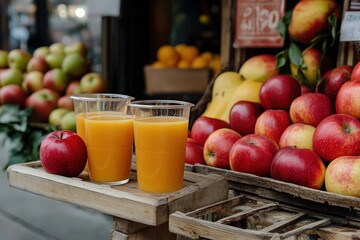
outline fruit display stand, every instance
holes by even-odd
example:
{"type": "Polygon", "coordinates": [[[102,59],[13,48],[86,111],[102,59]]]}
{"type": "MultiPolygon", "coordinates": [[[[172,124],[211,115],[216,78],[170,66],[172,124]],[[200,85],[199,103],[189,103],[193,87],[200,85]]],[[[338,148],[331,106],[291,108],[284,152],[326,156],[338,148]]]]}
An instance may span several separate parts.
{"type": "Polygon", "coordinates": [[[88,173],[85,171],[76,178],[70,178],[46,173],[39,161],[29,163],[13,165],[8,168],[8,180],[10,186],[16,188],[68,203],[91,209],[114,216],[114,229],[110,234],[110,239],[114,240],[123,239],[176,239],[176,235],[168,231],[168,223],[169,215],[177,211],[187,212],[226,199],[228,195],[228,182],[223,176],[211,174],[209,175],[199,174],[185,170],[184,183],[184,188],[172,193],[156,194],[146,193],[138,189],[136,179],[136,170],[134,165],[132,169],[130,180],[127,184],[116,186],[103,185],[90,182],[88,173]]]}

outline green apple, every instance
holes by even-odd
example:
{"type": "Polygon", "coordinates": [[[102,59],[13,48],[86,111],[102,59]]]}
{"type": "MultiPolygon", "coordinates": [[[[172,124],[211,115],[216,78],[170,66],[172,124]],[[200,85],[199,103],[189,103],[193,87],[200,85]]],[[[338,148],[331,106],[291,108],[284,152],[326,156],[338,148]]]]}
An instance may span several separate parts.
{"type": "Polygon", "coordinates": [[[27,67],[27,65],[31,58],[31,55],[27,52],[23,50],[19,49],[13,49],[15,50],[11,50],[8,55],[8,64],[10,68],[16,68],[22,71],[25,71],[27,67]]]}
{"type": "Polygon", "coordinates": [[[0,86],[4,87],[3,86],[11,84],[15,84],[21,86],[23,79],[23,74],[20,69],[14,68],[10,68],[1,72],[0,77],[0,86]]]}
{"type": "Polygon", "coordinates": [[[85,44],[83,42],[77,41],[78,42],[73,42],[72,44],[65,46],[65,48],[64,50],[66,55],[68,55],[72,53],[77,53],[85,57],[87,56],[87,48],[85,44]]]}
{"type": "Polygon", "coordinates": [[[87,62],[85,58],[78,53],[71,53],[67,55],[66,55],[62,63],[62,68],[65,72],[67,74],[73,77],[81,77],[87,72],[88,68],[87,62]]]}
{"type": "Polygon", "coordinates": [[[8,66],[8,51],[4,50],[0,50],[0,68],[7,68],[8,66]]]}
{"type": "Polygon", "coordinates": [[[32,93],[43,88],[43,81],[44,73],[39,71],[31,71],[25,75],[22,85],[24,89],[26,92],[31,93],[32,93]]]}
{"type": "Polygon", "coordinates": [[[50,69],[61,68],[64,57],[64,54],[58,53],[49,53],[45,58],[45,60],[50,68],[50,69]]]}
{"type": "Polygon", "coordinates": [[[65,53],[64,48],[65,50],[65,45],[63,43],[59,42],[56,42],[52,44],[49,47],[50,54],[51,53],[55,53],[64,55],[65,53]]]}
{"type": "Polygon", "coordinates": [[[80,88],[82,93],[100,93],[104,91],[105,89],[105,82],[103,78],[100,74],[93,72],[89,73],[88,73],[83,76],[80,81],[80,88]]]}
{"type": "Polygon", "coordinates": [[[37,48],[36,48],[34,52],[33,51],[33,56],[36,57],[43,57],[47,56],[50,52],[49,47],[47,46],[42,46],[37,48]]]}
{"type": "Polygon", "coordinates": [[[74,80],[72,81],[68,84],[68,85],[66,89],[66,95],[74,95],[82,93],[81,90],[80,85],[80,81],[78,80],[74,80]]]}
{"type": "Polygon", "coordinates": [[[49,116],[49,120],[48,121],[50,124],[55,126],[58,127],[60,126],[61,120],[66,113],[70,112],[71,111],[65,108],[57,108],[53,110],[52,110],[49,116]]]}
{"type": "Polygon", "coordinates": [[[60,129],[74,131],[72,132],[76,132],[76,122],[75,113],[74,111],[70,111],[64,115],[61,120],[60,125],[60,129]]]}

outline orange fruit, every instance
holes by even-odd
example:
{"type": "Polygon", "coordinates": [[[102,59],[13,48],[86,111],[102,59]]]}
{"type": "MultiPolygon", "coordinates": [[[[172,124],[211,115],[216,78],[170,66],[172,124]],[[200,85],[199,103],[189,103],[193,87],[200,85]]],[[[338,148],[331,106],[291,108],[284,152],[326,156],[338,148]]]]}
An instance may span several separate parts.
{"type": "Polygon", "coordinates": [[[177,63],[179,59],[179,56],[174,47],[170,45],[163,45],[158,49],[157,54],[158,61],[163,63],[166,67],[176,67],[177,63]]]}
{"type": "Polygon", "coordinates": [[[192,68],[204,68],[208,67],[208,64],[206,60],[201,57],[196,57],[198,58],[195,58],[191,65],[192,68]]]}
{"type": "Polygon", "coordinates": [[[179,53],[180,55],[180,59],[188,62],[191,63],[199,56],[199,50],[194,46],[184,46],[179,53]]]}
{"type": "Polygon", "coordinates": [[[177,65],[177,67],[183,69],[191,67],[190,63],[186,61],[182,60],[180,60],[177,65]]]}
{"type": "Polygon", "coordinates": [[[211,52],[207,51],[206,51],[202,53],[201,52],[200,57],[202,57],[209,65],[210,63],[211,62],[213,58],[213,54],[211,52]]]}
{"type": "Polygon", "coordinates": [[[162,68],[166,67],[165,64],[159,61],[154,61],[156,62],[152,63],[152,66],[156,68],[162,68]]]}
{"type": "Polygon", "coordinates": [[[180,44],[175,45],[175,50],[179,53],[177,54],[182,54],[180,53],[184,50],[183,49],[187,47],[187,45],[182,43],[180,44]]]}

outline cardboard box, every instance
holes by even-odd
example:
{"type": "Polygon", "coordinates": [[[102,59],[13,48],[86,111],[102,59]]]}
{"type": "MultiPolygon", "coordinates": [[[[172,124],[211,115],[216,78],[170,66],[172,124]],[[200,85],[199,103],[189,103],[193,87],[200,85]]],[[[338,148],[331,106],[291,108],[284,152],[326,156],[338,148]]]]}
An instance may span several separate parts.
{"type": "Polygon", "coordinates": [[[211,69],[206,68],[204,69],[189,69],[167,68],[155,68],[151,66],[145,66],[144,70],[145,76],[145,89],[146,93],[150,95],[155,94],[167,94],[190,93],[203,93],[205,90],[211,78],[211,69]]]}

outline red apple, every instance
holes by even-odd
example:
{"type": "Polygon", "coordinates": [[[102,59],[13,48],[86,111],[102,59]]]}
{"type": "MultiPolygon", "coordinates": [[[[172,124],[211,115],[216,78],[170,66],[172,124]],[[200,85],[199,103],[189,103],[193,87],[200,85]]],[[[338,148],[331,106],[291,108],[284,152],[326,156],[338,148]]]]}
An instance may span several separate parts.
{"type": "Polygon", "coordinates": [[[355,197],[360,197],[360,186],[359,182],[360,176],[360,156],[343,156],[337,158],[330,163],[327,167],[325,177],[325,183],[326,191],[355,197]]]}
{"type": "Polygon", "coordinates": [[[341,113],[350,115],[358,119],[360,119],[360,81],[358,80],[350,80],[352,81],[345,82],[340,88],[337,94],[336,100],[335,101],[335,105],[336,113],[341,113]]]}
{"type": "Polygon", "coordinates": [[[229,122],[231,130],[232,129],[236,131],[242,135],[242,136],[254,133],[255,124],[257,119],[261,114],[263,112],[263,108],[262,108],[260,103],[253,102],[247,101],[239,101],[234,104],[230,111],[229,122]]]}
{"type": "Polygon", "coordinates": [[[61,94],[65,91],[68,83],[69,79],[65,72],[61,69],[56,69],[58,68],[51,70],[46,73],[45,74],[43,80],[43,87],[46,88],[51,89],[61,94]]]}
{"type": "Polygon", "coordinates": [[[332,103],[330,99],[325,94],[319,93],[309,93],[302,95],[295,99],[292,103],[289,111],[291,119],[293,123],[302,123],[311,125],[315,127],[325,118],[333,114],[334,112],[334,108],[332,103]]]}
{"type": "Polygon", "coordinates": [[[329,23],[328,18],[331,14],[335,14],[337,19],[340,20],[341,9],[339,5],[336,0],[314,1],[307,1],[298,1],[292,11],[290,24],[289,27],[289,34],[291,38],[301,43],[306,45],[310,45],[312,39],[321,33],[325,29],[329,28],[329,23]]]}
{"type": "Polygon", "coordinates": [[[350,79],[352,70],[352,66],[340,66],[335,68],[334,68],[326,72],[323,77],[317,85],[316,88],[316,92],[323,93],[329,97],[334,104],[338,92],[341,86],[350,79]]]}
{"type": "Polygon", "coordinates": [[[57,101],[59,97],[59,94],[53,90],[44,88],[37,91],[28,96],[25,102],[25,107],[30,107],[30,105],[33,109],[32,118],[35,120],[42,122],[47,122],[50,112],[56,108],[57,108],[57,101]]]}
{"type": "Polygon", "coordinates": [[[79,80],[74,80],[72,81],[68,84],[66,88],[66,93],[64,94],[69,95],[76,95],[81,93],[80,82],[79,80]]]}
{"type": "Polygon", "coordinates": [[[360,122],[355,118],[349,115],[343,114],[334,114],[324,119],[316,128],[313,137],[313,146],[314,150],[324,161],[328,162],[332,161],[338,157],[343,156],[351,156],[360,155],[360,122]]]}
{"type": "Polygon", "coordinates": [[[301,95],[308,93],[314,92],[308,87],[309,86],[301,85],[301,95]]]}
{"type": "Polygon", "coordinates": [[[266,136],[270,138],[276,142],[276,144],[278,144],[281,136],[284,131],[291,123],[290,117],[288,112],[284,110],[276,109],[278,110],[271,110],[271,109],[264,111],[258,118],[255,125],[255,127],[254,134],[261,134],[266,136]]]}
{"type": "Polygon", "coordinates": [[[275,75],[263,83],[260,89],[259,98],[260,96],[260,101],[262,106],[265,110],[270,109],[278,109],[289,110],[291,104],[293,100],[297,97],[301,95],[301,88],[299,83],[296,79],[291,76],[287,75],[275,75]]]}
{"type": "Polygon", "coordinates": [[[205,143],[204,146],[203,156],[205,161],[208,166],[216,167],[226,169],[230,169],[229,156],[230,151],[234,143],[241,138],[240,134],[233,130],[228,128],[222,128],[217,130],[210,134],[205,143]]]}
{"type": "Polygon", "coordinates": [[[84,170],[87,160],[87,151],[85,143],[80,136],[73,132],[66,130],[59,130],[54,132],[50,133],[43,139],[41,143],[39,152],[40,158],[41,163],[44,169],[47,173],[56,174],[68,177],[76,177],[84,170]]]}
{"type": "Polygon", "coordinates": [[[20,108],[24,106],[26,95],[25,91],[18,85],[14,84],[10,84],[0,88],[0,104],[13,104],[18,105],[21,107],[20,108]]]}
{"type": "Polygon", "coordinates": [[[9,68],[2,71],[1,70],[0,77],[0,86],[3,86],[11,84],[15,84],[21,86],[23,79],[23,74],[19,69],[13,68],[9,68]]]}
{"type": "Polygon", "coordinates": [[[312,150],[313,150],[313,136],[315,131],[315,127],[307,124],[299,123],[294,123],[287,127],[284,131],[280,138],[279,143],[279,147],[282,148],[287,147],[285,146],[290,146],[298,148],[306,148],[312,150]]]}
{"type": "Polygon", "coordinates": [[[271,165],[270,172],[271,178],[278,180],[303,186],[315,189],[321,189],[324,184],[325,173],[326,169],[325,165],[321,159],[314,151],[307,149],[303,148],[303,149],[292,147],[286,147],[281,149],[277,152],[273,158],[271,165]]]}
{"type": "Polygon", "coordinates": [[[31,71],[33,72],[28,72],[25,76],[22,85],[23,87],[27,92],[31,94],[32,93],[43,88],[43,81],[44,73],[43,73],[39,71],[31,71]]]}
{"type": "Polygon", "coordinates": [[[82,93],[100,93],[104,91],[105,89],[105,81],[101,75],[97,73],[93,72],[91,72],[86,74],[81,78],[80,83],[80,88],[82,93]]]}
{"type": "Polygon", "coordinates": [[[353,80],[360,80],[360,61],[358,61],[353,68],[353,70],[352,70],[350,79],[353,80]]]}
{"type": "Polygon", "coordinates": [[[188,137],[187,139],[186,146],[185,163],[193,165],[197,163],[206,165],[206,163],[203,156],[203,145],[188,137]]]}
{"type": "Polygon", "coordinates": [[[277,67],[277,63],[276,58],[274,55],[268,54],[260,54],[252,57],[246,60],[242,65],[239,71],[240,77],[243,81],[249,79],[255,81],[264,82],[271,77],[276,75],[279,73],[279,69],[277,67]]]}
{"type": "Polygon", "coordinates": [[[27,72],[35,71],[39,71],[44,73],[48,71],[49,70],[49,66],[45,59],[45,57],[41,57],[40,56],[36,57],[32,57],[28,63],[27,66],[27,72]]]}
{"type": "Polygon", "coordinates": [[[31,57],[31,55],[27,52],[23,50],[19,49],[14,49],[10,51],[8,55],[8,64],[10,68],[15,68],[20,70],[21,71],[25,71],[28,63],[30,61],[31,57]]]}
{"type": "Polygon", "coordinates": [[[78,53],[71,53],[67,55],[66,55],[62,62],[62,67],[61,67],[64,72],[70,76],[79,78],[83,76],[87,71],[88,69],[88,65],[86,60],[85,57],[84,57],[78,53]]]}
{"type": "Polygon", "coordinates": [[[57,102],[57,106],[61,108],[65,108],[72,111],[74,110],[74,104],[73,100],[72,100],[70,95],[64,95],[60,97],[59,98],[57,102]]]}
{"type": "Polygon", "coordinates": [[[191,138],[196,141],[203,145],[210,134],[216,130],[222,128],[230,128],[230,124],[225,121],[216,118],[212,118],[204,116],[199,116],[194,122],[192,126],[191,133],[191,138]]]}
{"type": "Polygon", "coordinates": [[[277,144],[273,140],[268,137],[264,135],[254,134],[250,134],[241,138],[235,142],[230,151],[229,155],[230,169],[236,171],[254,174],[255,175],[266,177],[270,176],[270,168],[272,160],[274,156],[279,149],[277,144]]]}

